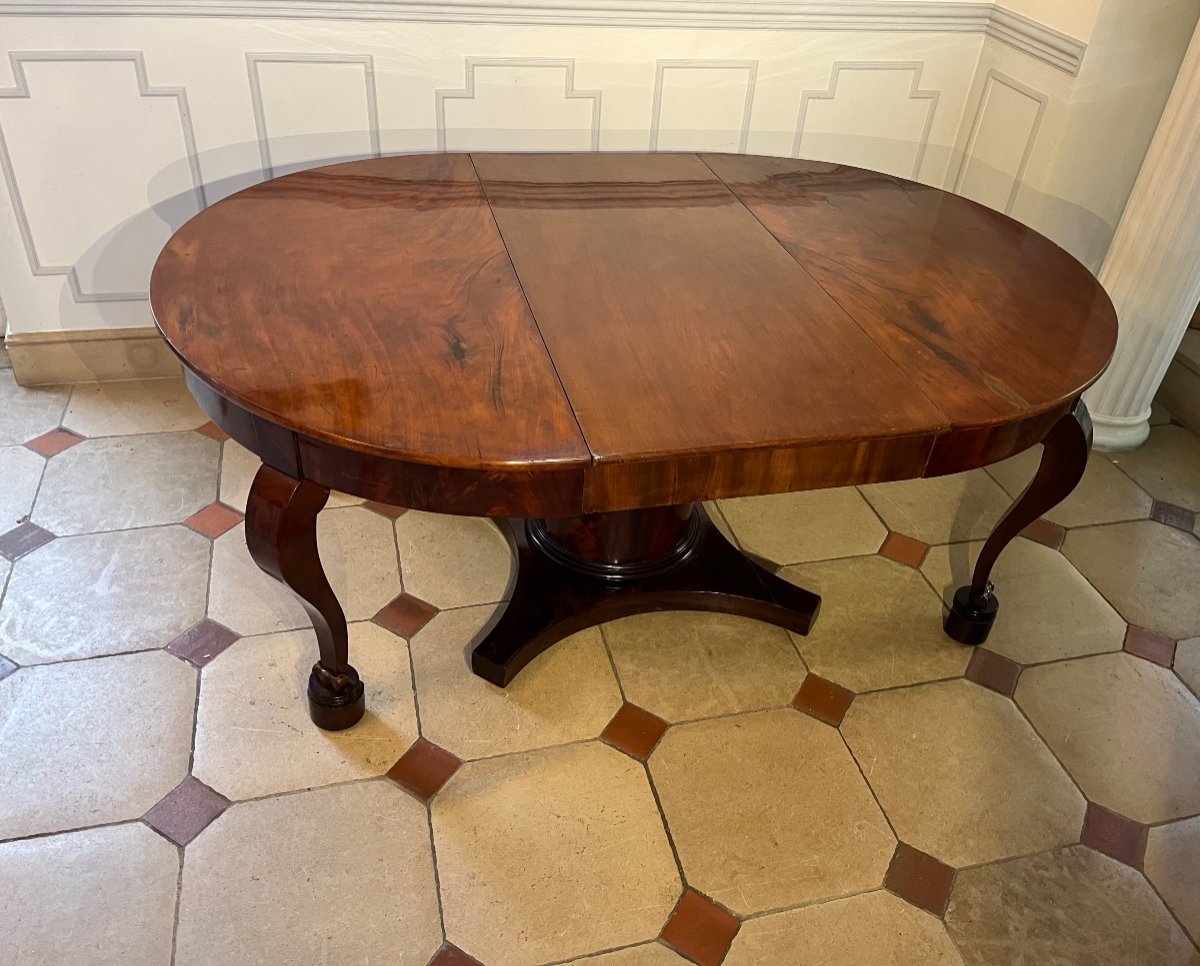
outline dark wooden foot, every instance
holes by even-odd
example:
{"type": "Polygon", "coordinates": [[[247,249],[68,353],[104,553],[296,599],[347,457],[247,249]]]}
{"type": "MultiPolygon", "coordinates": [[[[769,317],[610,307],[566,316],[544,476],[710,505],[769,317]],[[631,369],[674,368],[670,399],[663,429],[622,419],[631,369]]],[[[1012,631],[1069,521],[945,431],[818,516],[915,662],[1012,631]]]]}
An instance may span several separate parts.
{"type": "Polygon", "coordinates": [[[472,652],[472,667],[476,674],[503,688],[524,666],[557,641],[587,627],[642,612],[668,610],[695,610],[731,613],[758,619],[807,635],[819,611],[821,597],[781,579],[747,558],[726,540],[699,506],[688,505],[545,521],[506,521],[519,566],[511,600],[472,652]]]}
{"type": "Polygon", "coordinates": [[[357,671],[348,663],[347,627],[344,614],[329,584],[319,559],[316,536],[316,519],[329,497],[329,491],[309,481],[300,481],[268,465],[261,466],[252,484],[247,504],[246,535],[249,552],[259,568],[285,585],[301,602],[312,620],[321,659],[314,665],[308,681],[309,712],[314,723],[325,730],[343,730],[360,721],[365,711],[364,688],[357,671]]]}
{"type": "Polygon", "coordinates": [[[1057,423],[1043,441],[1044,447],[1042,459],[1035,476],[994,529],[981,551],[974,570],[971,584],[958,589],[944,623],[945,633],[962,644],[977,645],[985,642],[993,625],[999,605],[990,577],[999,554],[1023,529],[1066,498],[1079,482],[1085,470],[1092,440],[1092,424],[1085,404],[1080,399],[1070,412],[1057,423]]]}

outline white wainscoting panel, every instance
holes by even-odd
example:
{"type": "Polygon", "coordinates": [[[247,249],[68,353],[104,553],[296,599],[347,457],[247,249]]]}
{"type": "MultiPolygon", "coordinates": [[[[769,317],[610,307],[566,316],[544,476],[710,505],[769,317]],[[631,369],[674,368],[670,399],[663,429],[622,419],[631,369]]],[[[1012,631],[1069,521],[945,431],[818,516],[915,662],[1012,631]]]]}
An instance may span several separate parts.
{"type": "Polygon", "coordinates": [[[1047,96],[992,68],[987,74],[965,149],[963,161],[954,187],[955,191],[998,210],[1011,212],[1040,129],[1047,102],[1047,96]]]}
{"type": "Polygon", "coordinates": [[[659,60],[657,64],[649,143],[650,150],[701,150],[745,153],[749,135],[755,90],[758,62],[745,60],[659,60]]]}

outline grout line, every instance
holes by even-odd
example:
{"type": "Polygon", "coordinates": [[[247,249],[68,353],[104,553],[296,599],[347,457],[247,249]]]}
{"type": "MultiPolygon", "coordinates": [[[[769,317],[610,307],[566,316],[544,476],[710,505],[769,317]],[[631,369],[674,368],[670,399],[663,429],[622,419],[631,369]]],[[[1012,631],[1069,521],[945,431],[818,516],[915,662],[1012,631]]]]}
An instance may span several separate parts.
{"type": "Polygon", "coordinates": [[[623,703],[629,703],[612,651],[610,643],[607,636],[606,627],[607,622],[597,625],[602,643],[617,685],[620,696],[623,703]]]}

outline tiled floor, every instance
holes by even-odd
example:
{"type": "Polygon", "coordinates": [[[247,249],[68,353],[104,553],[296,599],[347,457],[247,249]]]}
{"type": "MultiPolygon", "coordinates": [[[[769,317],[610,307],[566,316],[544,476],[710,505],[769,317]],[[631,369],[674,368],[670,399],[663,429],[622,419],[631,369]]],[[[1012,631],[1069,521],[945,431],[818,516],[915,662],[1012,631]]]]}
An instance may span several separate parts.
{"type": "Polygon", "coordinates": [[[301,694],[315,648],[303,610],[250,563],[240,519],[255,460],[204,420],[177,381],[23,391],[0,369],[0,960],[7,966],[314,964],[573,964],[577,966],[971,964],[1199,964],[1200,920],[1200,439],[1159,419],[1145,449],[1112,459],[1096,453],[1078,492],[1008,551],[996,572],[1001,615],[987,648],[971,652],[941,635],[942,598],[964,579],[980,540],[1034,470],[1036,451],[962,477],[720,503],[716,519],[750,551],[825,596],[823,615],[808,638],[726,615],[652,614],[585,631],[548,651],[503,692],[470,674],[464,654],[504,598],[513,572],[504,541],[490,522],[395,511],[338,495],[319,520],[325,564],[351,621],[351,657],[367,682],[369,714],[354,730],[330,735],[310,725],[301,694]]]}

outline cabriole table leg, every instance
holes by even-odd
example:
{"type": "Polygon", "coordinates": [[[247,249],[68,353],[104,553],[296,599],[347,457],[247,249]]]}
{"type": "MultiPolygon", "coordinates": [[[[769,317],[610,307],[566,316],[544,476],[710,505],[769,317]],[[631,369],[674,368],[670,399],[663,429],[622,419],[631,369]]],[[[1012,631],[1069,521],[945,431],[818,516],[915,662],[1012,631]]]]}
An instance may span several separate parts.
{"type": "Polygon", "coordinates": [[[945,633],[962,644],[977,645],[985,642],[993,625],[999,604],[990,579],[992,570],[1001,551],[1026,527],[1066,498],[1079,482],[1085,470],[1092,440],[1092,425],[1086,406],[1080,398],[1071,411],[1057,422],[1043,441],[1044,449],[1041,461],[1035,476],[997,525],[984,545],[975,566],[971,584],[958,589],[944,623],[945,633]]]}
{"type": "Polygon", "coordinates": [[[312,620],[321,659],[314,665],[308,681],[309,712],[314,723],[325,730],[341,730],[353,726],[365,712],[364,686],[356,670],[348,662],[348,641],[345,615],[329,584],[319,558],[316,536],[316,518],[329,496],[329,490],[308,481],[300,481],[264,463],[254,478],[247,501],[246,535],[249,552],[259,568],[285,585],[300,601],[312,620]]]}

